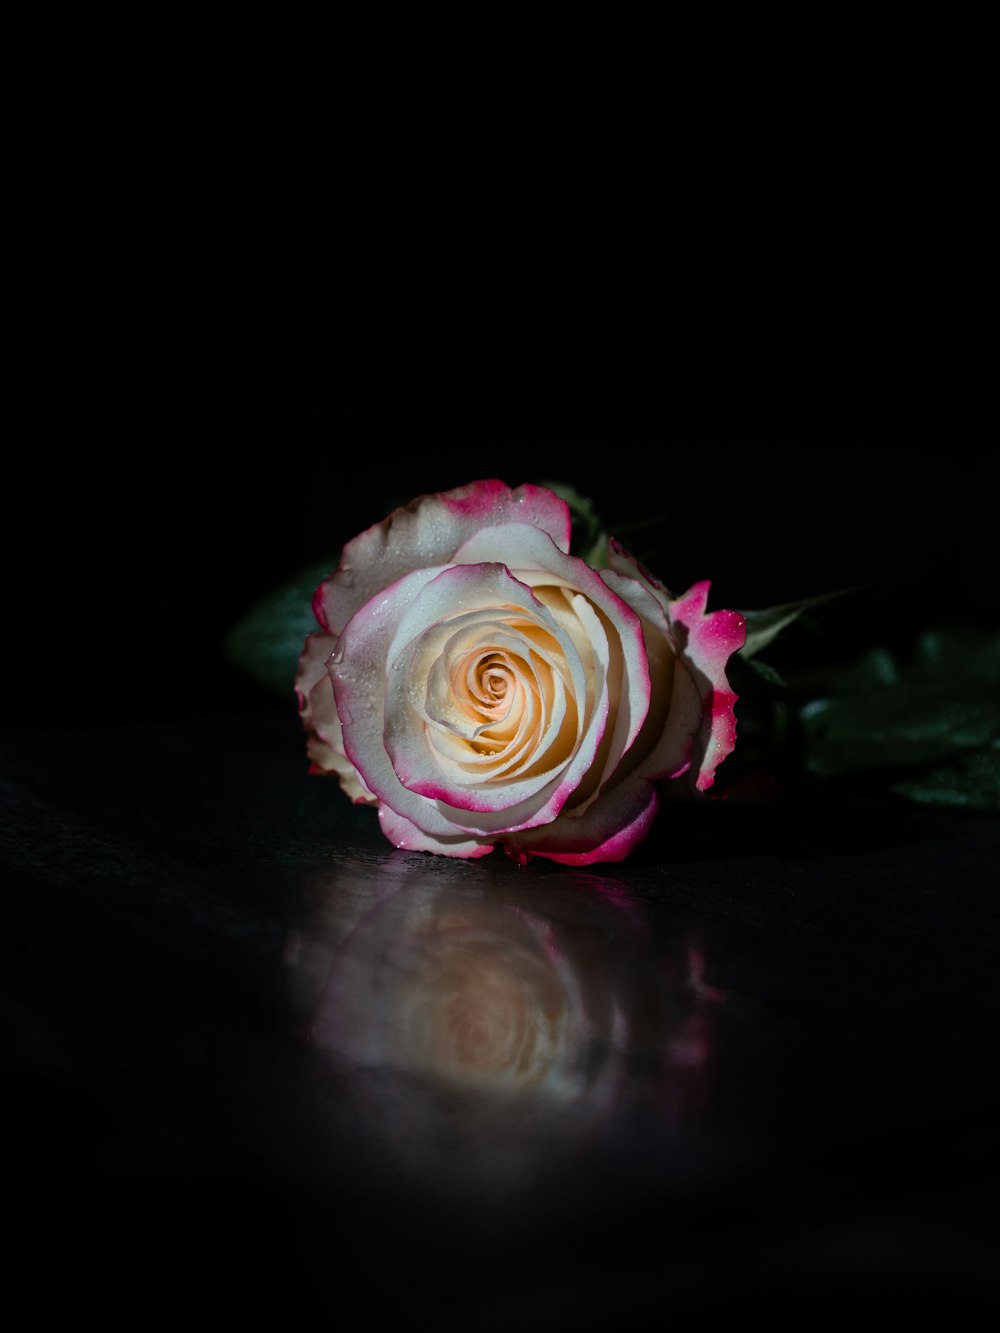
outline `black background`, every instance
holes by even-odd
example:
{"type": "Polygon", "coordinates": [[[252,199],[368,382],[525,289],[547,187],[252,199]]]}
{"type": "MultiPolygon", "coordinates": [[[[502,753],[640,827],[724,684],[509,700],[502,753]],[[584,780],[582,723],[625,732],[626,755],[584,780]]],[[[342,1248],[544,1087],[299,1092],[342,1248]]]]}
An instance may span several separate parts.
{"type": "Polygon", "coordinates": [[[414,495],[496,475],[510,484],[548,478],[566,481],[591,498],[608,523],[650,519],[651,527],[628,541],[675,592],[709,577],[713,606],[758,607],[853,586],[860,593],[826,613],[828,655],[945,620],[995,624],[1000,513],[996,481],[1000,399],[991,384],[909,379],[688,379],[649,383],[351,383],[332,391],[317,406],[226,409],[209,402],[173,409],[126,410],[84,404],[6,414],[4,421],[7,466],[5,727],[21,730],[85,721],[165,718],[269,706],[271,701],[228,663],[223,648],[228,630],[260,597],[309,562],[336,558],[344,541],[414,495]]]}

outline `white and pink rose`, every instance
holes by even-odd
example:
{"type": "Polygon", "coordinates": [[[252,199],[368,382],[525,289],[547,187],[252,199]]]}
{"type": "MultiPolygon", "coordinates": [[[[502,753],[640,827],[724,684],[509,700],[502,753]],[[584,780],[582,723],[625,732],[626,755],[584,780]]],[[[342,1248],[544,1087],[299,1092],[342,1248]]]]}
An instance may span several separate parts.
{"type": "Polygon", "coordinates": [[[615,541],[610,542],[607,568],[595,569],[569,553],[570,513],[566,503],[546,487],[483,480],[451,491],[420,497],[346,543],[338,569],[318,587],[313,605],[321,631],[308,636],[295,683],[313,771],[335,773],[351,800],[376,806],[384,833],[398,847],[468,858],[481,856],[500,846],[520,862],[537,855],[571,865],[622,860],[646,836],[657,812],[660,784],[686,776],[699,792],[711,787],[717,766],[736,745],[735,696],[726,679],[726,662],[745,642],[744,618],[732,610],[707,611],[708,581],[675,598],[615,541]]]}

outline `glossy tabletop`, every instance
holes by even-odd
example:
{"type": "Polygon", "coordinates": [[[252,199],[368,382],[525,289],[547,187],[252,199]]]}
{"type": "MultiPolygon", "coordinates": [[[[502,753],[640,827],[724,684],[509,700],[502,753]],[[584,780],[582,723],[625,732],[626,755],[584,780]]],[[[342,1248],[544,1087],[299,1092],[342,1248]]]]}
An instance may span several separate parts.
{"type": "Polygon", "coordinates": [[[778,1325],[919,1312],[945,1319],[997,1309],[998,1095],[998,822],[873,799],[674,805],[633,861],[579,871],[536,862],[522,869],[499,854],[469,864],[393,850],[382,838],[372,811],[350,807],[333,782],[306,776],[296,717],[270,713],[18,736],[3,752],[5,879],[1,993],[10,1170],[6,1205],[18,1236],[15,1264],[39,1311],[86,1312],[135,1329],[184,1318],[352,1328],[419,1325],[470,1330],[643,1328],[665,1317],[684,1327],[728,1327],[752,1313],[778,1325]]]}

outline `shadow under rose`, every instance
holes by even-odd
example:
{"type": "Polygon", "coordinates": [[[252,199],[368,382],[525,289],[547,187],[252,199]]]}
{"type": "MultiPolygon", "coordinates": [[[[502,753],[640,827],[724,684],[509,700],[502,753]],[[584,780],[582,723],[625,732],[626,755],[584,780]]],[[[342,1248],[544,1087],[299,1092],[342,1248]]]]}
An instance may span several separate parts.
{"type": "Polygon", "coordinates": [[[688,1110],[697,1107],[710,1064],[712,1013],[723,996],[702,982],[700,952],[682,936],[667,951],[651,942],[642,903],[613,878],[583,873],[514,881],[509,874],[453,866],[441,874],[422,858],[395,852],[379,871],[346,890],[342,879],[320,884],[287,952],[290,983],[306,1039],[338,1090],[330,1100],[331,1133],[377,1162],[385,1178],[443,1197],[515,1198],[566,1172],[579,1157],[625,1134],[632,1115],[656,1122],[666,1146],[688,1110]]]}

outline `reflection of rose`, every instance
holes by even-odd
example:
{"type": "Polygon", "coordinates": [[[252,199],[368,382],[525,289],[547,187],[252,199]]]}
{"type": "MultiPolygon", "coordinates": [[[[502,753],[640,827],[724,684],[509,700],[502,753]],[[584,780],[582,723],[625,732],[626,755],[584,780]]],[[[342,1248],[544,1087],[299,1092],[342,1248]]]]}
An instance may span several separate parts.
{"type": "Polygon", "coordinates": [[[431,898],[400,892],[365,920],[338,954],[313,1032],[316,1043],[369,1067],[386,1066],[446,1084],[497,1093],[536,1092],[548,1099],[567,1099],[610,1087],[609,1072],[616,1063],[614,1011],[598,977],[593,978],[587,994],[570,958],[560,951],[545,920],[468,889],[438,892],[431,898]]]}
{"type": "MultiPolygon", "coordinates": [[[[332,948],[299,942],[293,960],[300,974],[312,973],[311,1039],[347,1080],[338,1106],[354,1105],[357,1122],[387,1152],[440,1184],[515,1188],[601,1137],[630,1095],[661,1104],[666,1129],[707,1051],[702,1031],[690,1027],[699,1007],[684,948],[651,951],[643,930],[600,878],[581,875],[577,885],[511,887],[504,877],[453,884],[416,873],[402,860],[368,894],[380,897],[332,948]]],[[[356,902],[356,886],[336,902],[356,902]]]]}
{"type": "Polygon", "coordinates": [[[525,1085],[544,1080],[561,1064],[573,1042],[576,1015],[566,980],[525,942],[515,946],[475,920],[475,913],[444,914],[418,939],[410,940],[415,995],[398,1034],[400,1064],[413,1064],[444,1077],[525,1085]]]}
{"type": "Polygon", "coordinates": [[[296,683],[313,768],[336,773],[352,800],[377,805],[383,830],[396,846],[460,857],[481,857],[499,843],[520,860],[536,855],[571,864],[621,860],[646,835],[658,807],[656,782],[689,772],[701,791],[711,785],[716,767],[735,745],[734,697],[725,675],[726,660],[744,642],[743,620],[733,611],[706,612],[708,582],[675,600],[614,542],[607,569],[598,572],[570,554],[568,506],[546,488],[482,481],[456,490],[422,497],[346,544],[339,569],[318,588],[313,605],[324,632],[308,637],[296,683]]]}

